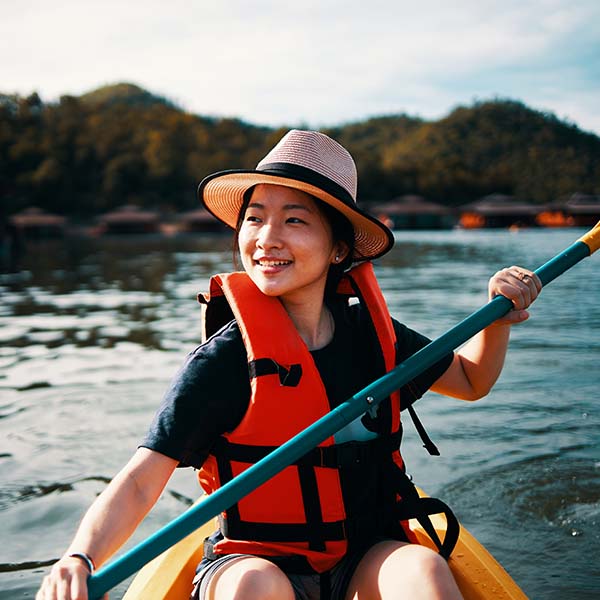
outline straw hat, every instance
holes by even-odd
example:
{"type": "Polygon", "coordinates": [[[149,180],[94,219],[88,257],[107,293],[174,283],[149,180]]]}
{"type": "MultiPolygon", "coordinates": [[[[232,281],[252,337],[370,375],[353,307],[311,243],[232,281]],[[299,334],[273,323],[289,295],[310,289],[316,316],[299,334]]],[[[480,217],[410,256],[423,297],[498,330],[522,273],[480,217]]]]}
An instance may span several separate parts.
{"type": "Polygon", "coordinates": [[[233,170],[221,171],[208,176],[199,184],[198,197],[210,213],[230,227],[235,228],[246,190],[258,184],[273,184],[298,189],[319,199],[341,212],[353,225],[355,236],[355,251],[353,257],[354,261],[367,260],[381,256],[391,248],[394,242],[392,232],[379,221],[357,207],[356,201],[357,183],[357,174],[354,162],[348,151],[335,141],[321,133],[313,131],[291,130],[279,142],[258,164],[255,170],[233,170]]]}

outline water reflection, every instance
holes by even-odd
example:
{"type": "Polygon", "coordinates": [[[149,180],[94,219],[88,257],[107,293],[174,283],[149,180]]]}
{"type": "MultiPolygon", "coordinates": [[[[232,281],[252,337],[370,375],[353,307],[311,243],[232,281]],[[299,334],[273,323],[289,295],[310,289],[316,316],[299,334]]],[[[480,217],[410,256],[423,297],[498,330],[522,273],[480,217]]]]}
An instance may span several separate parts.
{"type": "MultiPolygon", "coordinates": [[[[231,270],[231,238],[190,236],[175,238],[142,237],[65,240],[29,245],[17,272],[0,274],[0,501],[6,542],[0,552],[0,599],[33,594],[43,568],[65,548],[82,513],[138,445],[166,386],[187,353],[200,342],[200,310],[195,299],[213,273],[231,270]]],[[[591,598],[600,586],[600,574],[588,565],[598,543],[599,463],[597,436],[600,419],[597,405],[600,350],[600,282],[598,257],[585,261],[546,288],[529,322],[515,329],[504,373],[488,400],[471,404],[431,395],[417,404],[418,412],[444,455],[434,461],[425,453],[410,426],[406,426],[404,453],[411,472],[429,492],[445,497],[472,531],[485,542],[533,598],[591,598]],[[568,577],[577,591],[547,573],[564,573],[568,561],[568,577]],[[526,536],[530,550],[520,553],[526,536]],[[538,570],[541,556],[547,568],[538,570]]],[[[437,337],[486,301],[487,277],[500,268],[514,263],[535,268],[582,234],[571,230],[510,233],[497,231],[399,233],[395,249],[375,264],[393,315],[431,337],[437,337]]],[[[139,541],[178,514],[199,493],[192,472],[177,472],[164,498],[130,543],[139,541]]]]}

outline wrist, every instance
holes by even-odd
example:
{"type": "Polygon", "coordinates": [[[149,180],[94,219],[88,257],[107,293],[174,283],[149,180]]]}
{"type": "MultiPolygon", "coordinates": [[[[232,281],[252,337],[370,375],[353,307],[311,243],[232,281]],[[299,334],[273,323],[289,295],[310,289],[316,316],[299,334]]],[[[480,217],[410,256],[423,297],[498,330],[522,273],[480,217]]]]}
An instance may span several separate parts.
{"type": "Polygon", "coordinates": [[[66,555],[70,558],[76,558],[85,564],[90,574],[90,575],[94,573],[96,569],[95,563],[93,559],[86,553],[82,552],[76,552],[66,555]]]}

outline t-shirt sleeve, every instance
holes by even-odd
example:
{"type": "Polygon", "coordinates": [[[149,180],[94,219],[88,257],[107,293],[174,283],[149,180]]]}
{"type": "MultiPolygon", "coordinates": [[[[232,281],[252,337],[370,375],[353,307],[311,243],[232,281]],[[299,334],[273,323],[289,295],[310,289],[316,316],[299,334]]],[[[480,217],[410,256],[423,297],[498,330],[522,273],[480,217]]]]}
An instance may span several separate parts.
{"type": "MultiPolygon", "coordinates": [[[[455,354],[451,352],[445,356],[401,388],[401,392],[403,400],[402,404],[404,408],[423,396],[426,392],[448,368],[452,362],[455,354]]],[[[392,319],[398,343],[397,363],[398,365],[430,343],[430,339],[400,323],[396,320],[392,319]]]]}
{"type": "Polygon", "coordinates": [[[235,429],[246,412],[250,396],[250,387],[247,368],[247,358],[239,330],[236,322],[232,322],[188,355],[183,365],[172,381],[145,437],[140,446],[154,450],[179,461],[181,466],[201,467],[215,441],[224,433],[235,429]]]}

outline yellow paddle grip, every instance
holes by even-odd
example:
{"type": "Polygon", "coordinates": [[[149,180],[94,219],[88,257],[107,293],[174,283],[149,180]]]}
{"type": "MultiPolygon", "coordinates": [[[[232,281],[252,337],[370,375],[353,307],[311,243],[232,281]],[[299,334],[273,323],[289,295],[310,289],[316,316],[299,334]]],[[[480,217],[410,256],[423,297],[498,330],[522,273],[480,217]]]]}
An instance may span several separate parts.
{"type": "Polygon", "coordinates": [[[590,249],[590,255],[600,248],[600,220],[594,227],[578,240],[586,244],[590,249]]]}

